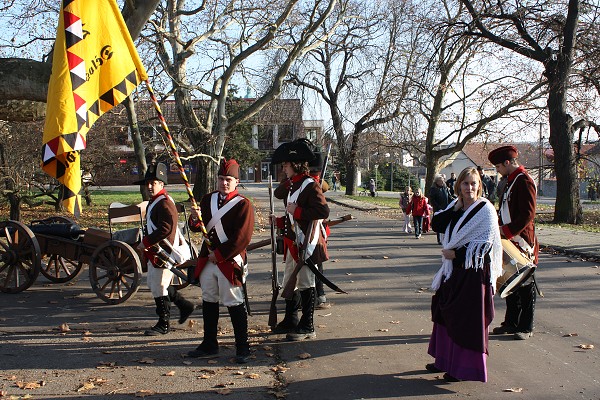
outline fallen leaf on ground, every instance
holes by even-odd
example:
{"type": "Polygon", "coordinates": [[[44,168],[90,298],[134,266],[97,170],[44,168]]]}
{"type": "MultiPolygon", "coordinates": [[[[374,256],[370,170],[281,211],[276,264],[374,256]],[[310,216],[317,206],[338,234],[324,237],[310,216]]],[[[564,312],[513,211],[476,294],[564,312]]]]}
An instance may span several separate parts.
{"type": "Polygon", "coordinates": [[[578,347],[582,349],[594,349],[594,345],[590,344],[580,344],[578,347]]]}
{"type": "Polygon", "coordinates": [[[212,375],[207,374],[203,374],[199,376],[198,375],[198,379],[208,379],[212,377],[212,375]]]}
{"type": "Polygon", "coordinates": [[[503,392],[508,392],[521,393],[523,390],[523,388],[509,388],[507,389],[503,389],[503,392]]]}
{"type": "Polygon", "coordinates": [[[116,363],[114,362],[99,362],[97,367],[95,368],[101,368],[114,367],[116,363]]]}
{"type": "Polygon", "coordinates": [[[311,358],[311,354],[307,353],[302,353],[297,356],[300,359],[307,359],[311,358]]]}
{"type": "Polygon", "coordinates": [[[81,335],[85,336],[89,336],[93,335],[93,333],[89,331],[86,331],[81,335]]]}
{"type": "Polygon", "coordinates": [[[216,364],[219,362],[216,360],[210,359],[212,360],[208,360],[207,363],[210,364],[216,364]]]}
{"type": "Polygon", "coordinates": [[[164,374],[164,376],[175,376],[175,372],[176,371],[172,370],[164,374]]]}
{"type": "Polygon", "coordinates": [[[0,390],[0,397],[3,397],[7,395],[7,392],[3,390],[0,390]]]}
{"type": "Polygon", "coordinates": [[[154,395],[155,393],[154,391],[146,390],[140,390],[135,393],[135,397],[140,397],[144,398],[145,397],[154,395]]]}
{"type": "Polygon", "coordinates": [[[27,390],[41,388],[39,387],[45,386],[45,381],[32,382],[28,382],[19,381],[15,382],[16,386],[20,388],[21,389],[27,390]]]}
{"type": "Polygon", "coordinates": [[[274,367],[273,368],[272,366],[271,371],[276,372],[284,372],[290,369],[290,368],[279,365],[274,367]]]}
{"type": "Polygon", "coordinates": [[[236,371],[232,374],[237,375],[244,375],[244,372],[239,370],[237,371],[236,371]]]}
{"type": "Polygon", "coordinates": [[[272,390],[267,393],[274,395],[277,399],[283,399],[285,398],[287,394],[285,391],[277,390],[272,390]]]}
{"type": "Polygon", "coordinates": [[[92,389],[93,388],[95,388],[95,385],[91,382],[87,382],[82,384],[81,384],[79,388],[78,387],[77,392],[80,392],[92,389]]]}
{"type": "Polygon", "coordinates": [[[247,375],[247,378],[250,379],[256,379],[260,378],[260,375],[256,373],[251,373],[247,375]]]}
{"type": "Polygon", "coordinates": [[[381,258],[385,259],[389,259],[389,257],[388,256],[384,256],[381,258]]]}
{"type": "Polygon", "coordinates": [[[265,353],[265,356],[269,357],[273,357],[277,356],[273,353],[267,352],[269,353],[265,353]]]}
{"type": "Polygon", "coordinates": [[[151,364],[155,363],[155,360],[151,358],[145,357],[137,361],[140,363],[147,364],[151,364]]]}
{"type": "Polygon", "coordinates": [[[59,326],[59,331],[62,332],[66,332],[70,331],[70,328],[67,323],[64,323],[59,326]]]}
{"type": "Polygon", "coordinates": [[[190,361],[183,361],[182,363],[185,365],[191,365],[194,363],[190,361]]]}
{"type": "Polygon", "coordinates": [[[265,345],[264,347],[263,345],[263,350],[267,351],[271,351],[273,349],[272,346],[269,346],[265,345]]]}

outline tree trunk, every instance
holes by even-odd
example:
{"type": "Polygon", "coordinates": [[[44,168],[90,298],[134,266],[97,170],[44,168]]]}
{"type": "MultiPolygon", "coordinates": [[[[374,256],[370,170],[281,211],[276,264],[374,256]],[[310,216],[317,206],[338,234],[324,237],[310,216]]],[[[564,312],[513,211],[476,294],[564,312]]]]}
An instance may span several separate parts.
{"type": "MultiPolygon", "coordinates": [[[[129,95],[124,102],[131,131],[135,157],[138,170],[138,175],[142,180],[147,170],[147,165],[145,151],[140,132],[137,117],[133,100],[129,95]]],[[[149,200],[150,196],[146,185],[140,185],[140,192],[144,200],[149,200]]]]}
{"type": "Polygon", "coordinates": [[[547,103],[549,114],[550,135],[549,140],[554,152],[554,167],[556,175],[558,191],[556,197],[554,219],[553,223],[562,223],[577,224],[581,222],[581,216],[579,215],[580,203],[579,188],[576,162],[573,145],[572,118],[566,113],[565,106],[565,94],[558,91],[550,90],[547,103]]]}

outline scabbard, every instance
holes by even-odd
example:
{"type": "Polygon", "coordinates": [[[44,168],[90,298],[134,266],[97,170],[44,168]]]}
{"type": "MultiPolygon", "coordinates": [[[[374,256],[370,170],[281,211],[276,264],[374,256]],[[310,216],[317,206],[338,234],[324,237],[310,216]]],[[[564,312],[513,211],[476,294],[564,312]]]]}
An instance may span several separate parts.
{"type": "Polygon", "coordinates": [[[242,285],[242,288],[244,297],[244,301],[246,308],[247,314],[250,316],[252,316],[252,314],[249,301],[246,282],[245,281],[242,285]]]}
{"type": "Polygon", "coordinates": [[[305,265],[309,267],[309,268],[315,275],[320,281],[333,290],[339,293],[342,293],[347,294],[347,292],[341,289],[327,278],[320,272],[318,268],[313,261],[309,258],[305,260],[305,265]]]}

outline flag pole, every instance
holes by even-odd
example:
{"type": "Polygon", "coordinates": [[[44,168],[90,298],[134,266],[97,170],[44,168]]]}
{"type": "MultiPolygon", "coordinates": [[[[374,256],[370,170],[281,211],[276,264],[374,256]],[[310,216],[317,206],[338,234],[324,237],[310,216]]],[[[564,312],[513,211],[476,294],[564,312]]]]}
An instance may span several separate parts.
{"type": "Polygon", "coordinates": [[[208,233],[201,217],[200,209],[197,204],[187,177],[177,150],[164,117],[149,80],[146,79],[145,82],[151,99],[160,121],[161,126],[164,132],[170,147],[172,155],[176,162],[179,170],[180,175],[184,182],[185,187],[190,200],[192,208],[196,209],[198,213],[199,222],[204,239],[210,247],[211,243],[208,237],[208,233]]]}

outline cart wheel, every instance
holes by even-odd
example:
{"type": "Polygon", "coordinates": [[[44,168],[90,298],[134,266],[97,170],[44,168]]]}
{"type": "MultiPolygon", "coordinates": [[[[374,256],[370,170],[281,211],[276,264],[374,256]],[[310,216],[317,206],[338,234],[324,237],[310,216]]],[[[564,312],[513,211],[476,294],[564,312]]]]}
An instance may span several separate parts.
{"type": "MultiPolygon", "coordinates": [[[[62,283],[70,281],[79,275],[83,266],[83,262],[67,259],[57,254],[48,253],[48,254],[43,255],[40,272],[49,280],[56,283],[62,283]]],[[[67,217],[61,216],[53,216],[40,221],[40,223],[45,224],[60,223],[75,224],[75,221],[67,217]]]]}
{"type": "Polygon", "coordinates": [[[0,291],[7,293],[17,293],[25,290],[31,286],[37,278],[40,272],[41,258],[39,245],[32,231],[26,226],[19,222],[9,220],[0,222],[0,291]]]}
{"type": "Polygon", "coordinates": [[[92,288],[99,298],[109,304],[119,304],[124,302],[136,293],[139,287],[142,273],[140,260],[138,255],[130,245],[120,241],[109,241],[99,246],[94,252],[90,261],[89,268],[89,277],[92,288]]]}
{"type": "MultiPolygon", "coordinates": [[[[177,290],[183,289],[189,285],[189,282],[183,280],[179,277],[177,275],[173,275],[172,282],[171,280],[171,285],[177,290]]],[[[193,244],[191,245],[192,259],[196,260],[198,257],[198,251],[195,245],[193,244]]],[[[187,274],[187,269],[180,269],[183,273],[187,274]]]]}
{"type": "Polygon", "coordinates": [[[41,271],[42,275],[51,281],[57,283],[62,283],[70,281],[79,275],[83,266],[83,262],[80,261],[67,259],[57,254],[50,254],[42,260],[41,271]]]}

